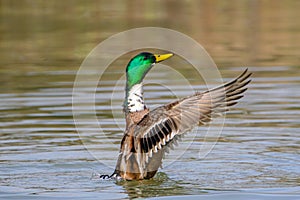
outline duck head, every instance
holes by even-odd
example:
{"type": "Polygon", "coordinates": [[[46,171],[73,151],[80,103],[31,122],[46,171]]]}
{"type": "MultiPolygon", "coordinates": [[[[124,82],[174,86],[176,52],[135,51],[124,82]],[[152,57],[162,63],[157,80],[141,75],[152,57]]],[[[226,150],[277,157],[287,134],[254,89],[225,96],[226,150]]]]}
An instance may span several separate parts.
{"type": "Polygon", "coordinates": [[[140,84],[143,80],[144,78],[147,73],[154,65],[155,64],[165,60],[173,56],[173,54],[172,53],[166,54],[154,54],[147,52],[142,52],[131,59],[127,66],[126,70],[127,80],[127,89],[131,89],[133,85],[140,84]]]}

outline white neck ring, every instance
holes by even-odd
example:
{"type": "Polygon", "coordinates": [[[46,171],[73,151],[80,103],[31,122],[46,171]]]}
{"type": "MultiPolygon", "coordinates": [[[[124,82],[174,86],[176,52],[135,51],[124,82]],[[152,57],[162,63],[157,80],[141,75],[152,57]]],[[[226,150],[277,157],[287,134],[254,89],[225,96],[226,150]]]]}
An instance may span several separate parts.
{"type": "Polygon", "coordinates": [[[145,109],[147,109],[146,108],[143,97],[143,90],[142,83],[141,83],[133,86],[129,91],[129,93],[127,99],[127,106],[129,111],[132,112],[136,112],[141,111],[145,109]]]}

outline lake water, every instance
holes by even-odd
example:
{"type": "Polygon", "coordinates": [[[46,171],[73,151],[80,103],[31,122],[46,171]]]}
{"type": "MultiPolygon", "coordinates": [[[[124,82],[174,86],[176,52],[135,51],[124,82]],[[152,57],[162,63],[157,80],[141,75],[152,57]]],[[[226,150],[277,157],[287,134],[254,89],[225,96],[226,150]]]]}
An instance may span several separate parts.
{"type": "MultiPolygon", "coordinates": [[[[97,2],[89,3],[78,1],[66,2],[54,1],[1,1],[0,14],[0,111],[0,199],[123,199],[143,197],[169,199],[181,198],[216,199],[300,199],[300,108],[299,23],[296,22],[299,17],[299,1],[230,1],[230,3],[210,1],[184,1],[175,3],[167,1],[158,6],[159,1],[132,2],[97,2]],[[164,166],[153,180],[129,181],[100,180],[97,175],[112,173],[125,123],[123,119],[122,106],[124,87],[119,80],[123,74],[130,55],[126,55],[117,60],[105,74],[96,91],[96,114],[99,125],[88,121],[77,129],[73,118],[72,95],[74,81],[80,65],[87,54],[99,43],[115,33],[139,26],[159,26],[178,30],[192,37],[204,46],[218,65],[221,74],[226,81],[237,76],[246,66],[253,74],[251,83],[245,96],[235,108],[227,114],[224,127],[220,136],[210,135],[205,137],[208,127],[197,127],[192,133],[185,136],[173,152],[166,159],[164,166]],[[199,158],[200,150],[204,143],[214,147],[204,158],[199,158]]],[[[170,71],[155,68],[147,77],[145,89],[146,99],[151,109],[174,99],[172,92],[181,97],[191,94],[184,83],[170,76],[170,71]],[[171,91],[165,86],[173,86],[171,91]]],[[[190,67],[176,68],[179,73],[184,75],[195,89],[201,91],[205,89],[204,82],[196,77],[190,67]]],[[[221,123],[217,120],[210,127],[212,131],[219,128],[221,123]]],[[[87,83],[86,89],[87,93],[94,91],[87,83]]]]}

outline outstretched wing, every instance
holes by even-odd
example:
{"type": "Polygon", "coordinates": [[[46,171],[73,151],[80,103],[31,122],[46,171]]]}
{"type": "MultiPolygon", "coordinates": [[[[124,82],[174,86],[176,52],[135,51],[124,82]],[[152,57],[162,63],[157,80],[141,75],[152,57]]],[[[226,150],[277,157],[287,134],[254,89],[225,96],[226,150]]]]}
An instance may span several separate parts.
{"type": "Polygon", "coordinates": [[[157,152],[166,146],[166,144],[171,143],[173,139],[190,130],[195,126],[205,124],[215,117],[221,115],[230,108],[228,107],[235,105],[239,99],[243,97],[243,93],[247,90],[246,86],[251,80],[248,78],[252,75],[246,69],[242,74],[235,79],[225,84],[210,90],[208,90],[202,93],[197,93],[193,95],[168,104],[157,108],[147,114],[138,124],[135,130],[135,135],[137,144],[135,146],[140,148],[140,153],[146,153],[145,162],[148,162],[148,157],[152,158],[152,153],[157,152]]]}

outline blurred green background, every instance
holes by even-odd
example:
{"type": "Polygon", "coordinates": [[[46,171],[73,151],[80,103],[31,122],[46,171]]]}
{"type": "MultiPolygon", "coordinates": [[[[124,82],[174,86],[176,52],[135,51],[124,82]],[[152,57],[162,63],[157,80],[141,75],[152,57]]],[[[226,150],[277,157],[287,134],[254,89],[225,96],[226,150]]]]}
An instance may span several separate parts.
{"type": "Polygon", "coordinates": [[[24,70],[33,70],[32,68],[45,66],[52,67],[77,68],[89,52],[99,43],[108,37],[119,32],[138,27],[151,26],[170,28],[186,34],[202,44],[215,61],[218,66],[236,66],[279,65],[298,66],[300,56],[300,11],[300,2],[292,0],[283,1],[279,0],[232,0],[228,1],[216,0],[189,0],[177,1],[165,0],[128,1],[116,0],[102,1],[68,0],[64,1],[56,0],[49,1],[37,0],[0,0],[0,47],[1,57],[0,61],[1,73],[4,69],[9,71],[24,70]]]}

